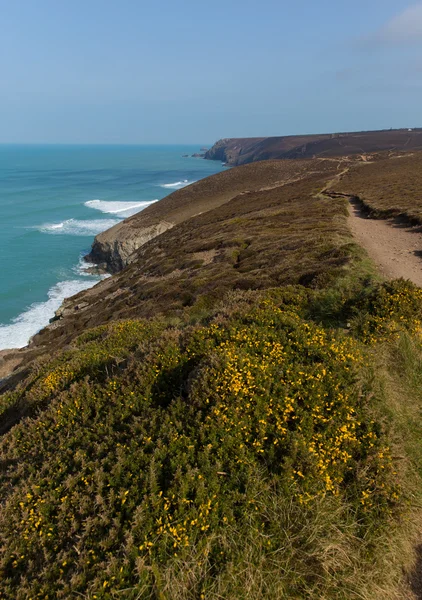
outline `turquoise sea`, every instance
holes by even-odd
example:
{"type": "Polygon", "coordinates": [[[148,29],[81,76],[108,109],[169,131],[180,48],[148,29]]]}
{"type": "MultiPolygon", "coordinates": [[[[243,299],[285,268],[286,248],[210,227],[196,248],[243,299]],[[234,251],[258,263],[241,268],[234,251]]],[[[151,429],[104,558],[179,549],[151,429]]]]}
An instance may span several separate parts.
{"type": "Polygon", "coordinates": [[[82,256],[88,252],[95,235],[177,189],[222,170],[222,163],[195,158],[183,158],[182,155],[198,152],[199,146],[104,146],[0,145],[0,261],[1,267],[0,300],[0,349],[25,346],[32,335],[46,325],[64,298],[95,284],[100,278],[84,273],[82,256]]]}

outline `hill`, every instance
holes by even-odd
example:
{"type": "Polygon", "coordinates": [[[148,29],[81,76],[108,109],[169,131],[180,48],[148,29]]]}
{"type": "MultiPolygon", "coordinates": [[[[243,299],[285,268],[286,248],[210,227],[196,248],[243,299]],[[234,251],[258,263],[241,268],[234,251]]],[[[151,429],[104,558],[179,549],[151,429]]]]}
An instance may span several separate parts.
{"type": "MultiPolygon", "coordinates": [[[[115,274],[65,302],[54,321],[36,336],[28,348],[3,357],[4,370],[18,368],[2,382],[0,401],[0,533],[0,597],[7,599],[87,597],[109,600],[116,598],[189,600],[301,598],[348,599],[411,598],[417,584],[412,576],[403,582],[403,572],[412,573],[422,498],[421,347],[422,291],[408,281],[383,281],[349,232],[347,203],[349,195],[365,197],[365,172],[402,186],[402,203],[415,205],[421,155],[363,163],[355,159],[257,162],[224,172],[173,194],[100,237],[91,253],[115,274]],[[404,179],[411,171],[413,178],[407,189],[404,179]]],[[[376,204],[383,195],[374,182],[368,198],[376,204]]]]}
{"type": "Polygon", "coordinates": [[[335,157],[357,155],[388,151],[401,151],[422,150],[422,129],[400,129],[363,132],[325,134],[319,135],[286,136],[262,138],[231,138],[219,140],[205,155],[205,159],[214,160],[220,160],[228,165],[235,166],[257,161],[272,159],[290,159],[322,157],[335,157]]]}

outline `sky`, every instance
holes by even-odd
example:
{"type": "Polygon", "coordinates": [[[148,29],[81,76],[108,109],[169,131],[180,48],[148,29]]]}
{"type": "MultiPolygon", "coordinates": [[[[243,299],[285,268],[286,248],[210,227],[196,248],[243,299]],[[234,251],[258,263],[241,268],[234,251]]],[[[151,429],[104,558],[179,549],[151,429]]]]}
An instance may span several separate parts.
{"type": "Polygon", "coordinates": [[[281,135],[422,126],[422,3],[399,0],[287,0],[73,0],[0,0],[0,143],[119,143],[124,144],[211,143],[220,138],[281,135]]]}

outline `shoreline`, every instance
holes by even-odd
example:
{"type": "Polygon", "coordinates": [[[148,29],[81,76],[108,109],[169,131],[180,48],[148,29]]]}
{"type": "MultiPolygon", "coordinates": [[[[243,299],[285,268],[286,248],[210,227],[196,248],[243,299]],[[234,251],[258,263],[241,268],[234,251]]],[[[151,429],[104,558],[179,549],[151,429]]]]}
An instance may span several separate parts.
{"type": "MultiPolygon", "coordinates": [[[[180,175],[176,176],[167,183],[162,182],[167,177],[163,168],[163,177],[157,176],[158,181],[155,185],[166,192],[165,197],[152,200],[116,201],[108,200],[104,201],[94,200],[82,202],[89,208],[95,208],[105,213],[101,218],[105,223],[104,229],[90,237],[89,244],[91,248],[89,252],[80,252],[78,262],[68,269],[70,273],[66,278],[57,280],[44,291],[42,298],[30,302],[15,316],[0,325],[0,333],[3,337],[0,347],[0,352],[20,352],[31,345],[32,338],[46,327],[58,320],[57,314],[65,303],[80,292],[90,289],[115,272],[120,269],[111,270],[105,262],[101,263],[90,260],[90,256],[98,235],[103,235],[114,228],[109,226],[111,216],[115,218],[115,225],[120,225],[132,217],[138,215],[150,206],[162,200],[173,193],[192,184],[187,178],[180,175]],[[137,207],[141,207],[139,211],[124,218],[122,214],[137,207]],[[110,207],[113,201],[116,206],[110,207]],[[31,319],[36,322],[30,323],[31,319]]],[[[186,174],[195,183],[209,176],[187,170],[186,174]]],[[[63,225],[50,224],[48,233],[64,233],[63,225]]],[[[69,218],[65,223],[76,221],[69,218]]],[[[87,224],[93,220],[86,219],[87,224]]],[[[178,167],[180,173],[184,172],[178,167]]]]}

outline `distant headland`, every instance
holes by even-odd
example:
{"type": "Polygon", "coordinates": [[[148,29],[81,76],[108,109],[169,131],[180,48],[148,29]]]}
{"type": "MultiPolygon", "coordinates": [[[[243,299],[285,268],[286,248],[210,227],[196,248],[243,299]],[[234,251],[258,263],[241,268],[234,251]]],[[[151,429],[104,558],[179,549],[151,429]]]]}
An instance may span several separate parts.
{"type": "Polygon", "coordinates": [[[422,150],[422,128],[404,128],[387,130],[323,134],[249,138],[225,138],[218,141],[205,153],[204,158],[210,160],[219,160],[231,166],[235,166],[258,161],[272,159],[322,158],[355,155],[385,151],[416,150],[422,150]]]}

